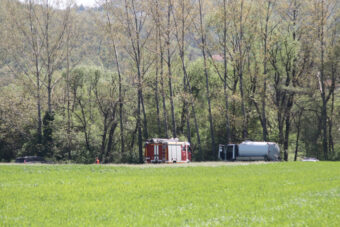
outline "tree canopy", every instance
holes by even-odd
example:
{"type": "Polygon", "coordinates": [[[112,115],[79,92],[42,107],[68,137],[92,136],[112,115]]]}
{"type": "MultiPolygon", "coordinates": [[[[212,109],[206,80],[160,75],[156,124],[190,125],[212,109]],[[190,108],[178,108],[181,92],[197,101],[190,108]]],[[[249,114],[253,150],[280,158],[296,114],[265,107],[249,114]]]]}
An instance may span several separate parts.
{"type": "Polygon", "coordinates": [[[218,144],[238,143],[244,140],[273,141],[280,145],[283,159],[289,161],[304,156],[310,156],[326,160],[340,160],[340,22],[340,3],[335,0],[258,0],[100,0],[96,8],[86,8],[68,1],[64,8],[56,7],[58,0],[0,0],[0,161],[9,161],[23,155],[38,155],[58,161],[93,163],[97,156],[103,163],[114,162],[143,162],[143,144],[146,139],[160,137],[168,138],[178,137],[191,143],[194,160],[216,160],[218,144]]]}

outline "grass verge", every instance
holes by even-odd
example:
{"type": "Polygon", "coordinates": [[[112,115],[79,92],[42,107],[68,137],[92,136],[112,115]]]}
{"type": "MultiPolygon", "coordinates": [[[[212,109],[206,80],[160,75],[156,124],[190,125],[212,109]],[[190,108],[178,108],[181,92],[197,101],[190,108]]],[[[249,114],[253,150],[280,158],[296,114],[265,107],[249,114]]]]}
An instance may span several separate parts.
{"type": "Polygon", "coordinates": [[[326,162],[306,163],[299,162],[295,163],[272,163],[264,165],[222,166],[184,166],[180,168],[138,168],[95,165],[0,165],[0,226],[21,226],[25,225],[40,226],[108,226],[223,226],[268,226],[277,225],[340,226],[340,163],[332,162],[326,162]]]}

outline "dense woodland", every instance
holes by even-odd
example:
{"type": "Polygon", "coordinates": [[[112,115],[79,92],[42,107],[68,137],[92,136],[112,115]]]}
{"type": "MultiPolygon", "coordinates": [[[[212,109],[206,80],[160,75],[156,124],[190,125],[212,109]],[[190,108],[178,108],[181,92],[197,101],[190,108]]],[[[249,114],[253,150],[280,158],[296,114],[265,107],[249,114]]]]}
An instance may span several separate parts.
{"type": "Polygon", "coordinates": [[[97,156],[103,163],[116,162],[143,162],[143,148],[145,139],[158,137],[167,138],[175,137],[191,142],[194,160],[216,160],[218,144],[237,143],[247,139],[259,141],[274,141],[280,145],[283,160],[294,160],[304,156],[315,157],[324,160],[340,160],[340,3],[335,0],[108,0],[101,0],[97,8],[88,8],[69,2],[62,5],[52,0],[0,0],[0,161],[9,161],[23,155],[38,155],[57,161],[66,161],[92,164],[97,156]]]}

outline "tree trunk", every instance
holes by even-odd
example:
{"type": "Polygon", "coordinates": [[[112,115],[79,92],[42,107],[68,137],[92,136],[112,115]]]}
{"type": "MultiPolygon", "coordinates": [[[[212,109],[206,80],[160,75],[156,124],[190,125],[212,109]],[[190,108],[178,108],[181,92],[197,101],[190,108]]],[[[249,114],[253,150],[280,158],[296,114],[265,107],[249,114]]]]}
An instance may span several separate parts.
{"type": "Polygon", "coordinates": [[[287,161],[288,161],[288,149],[289,143],[290,125],[290,117],[291,113],[290,113],[293,103],[293,94],[290,94],[288,100],[286,109],[285,114],[285,124],[286,128],[285,129],[284,146],[284,160],[287,161]]]}
{"type": "MultiPolygon", "coordinates": [[[[141,92],[139,87],[138,89],[138,97],[137,114],[137,123],[138,137],[139,159],[139,163],[143,163],[144,162],[143,155],[142,136],[141,121],[141,92]]],[[[139,81],[140,83],[140,78],[139,81]]]]}
{"type": "Polygon", "coordinates": [[[181,3],[181,15],[180,20],[181,24],[180,31],[181,34],[179,36],[179,26],[177,22],[177,18],[176,18],[174,13],[173,13],[175,28],[175,34],[180,57],[183,75],[183,90],[184,92],[183,103],[181,119],[181,123],[179,129],[180,133],[184,133],[184,126],[186,121],[187,131],[187,137],[190,143],[191,141],[191,134],[190,123],[188,99],[187,93],[191,94],[190,90],[188,93],[188,86],[189,80],[185,63],[185,18],[186,20],[185,11],[185,7],[184,0],[182,0],[181,3]]]}
{"type": "MultiPolygon", "coordinates": [[[[185,74],[184,74],[186,78],[185,78],[187,83],[186,86],[190,94],[191,102],[192,112],[194,119],[195,126],[196,132],[197,140],[199,151],[199,160],[203,161],[202,160],[204,159],[203,154],[203,152],[201,146],[201,142],[199,129],[197,121],[196,113],[195,109],[195,105],[191,87],[190,82],[187,76],[186,72],[185,70],[185,74]]],[[[187,123],[188,127],[188,133],[190,133],[190,126],[188,121],[187,123]]],[[[189,141],[191,140],[191,136],[188,135],[188,139],[189,141]]],[[[189,117],[187,117],[187,121],[189,120],[189,117]]]]}
{"type": "Polygon", "coordinates": [[[136,125],[134,131],[132,132],[132,136],[130,146],[130,150],[129,148],[130,152],[132,152],[134,146],[135,140],[136,135],[138,130],[138,124],[137,126],[138,121],[136,121],[136,125]]]}
{"type": "Polygon", "coordinates": [[[206,51],[206,38],[205,33],[203,27],[203,19],[202,4],[202,0],[199,0],[199,11],[200,19],[201,45],[201,49],[203,57],[204,68],[204,72],[206,80],[206,89],[208,105],[209,120],[210,128],[211,146],[213,157],[217,157],[217,151],[215,145],[215,140],[213,122],[212,118],[211,105],[210,95],[209,84],[209,78],[207,66],[206,51]]]}
{"type": "MultiPolygon", "coordinates": [[[[186,121],[187,111],[186,113],[187,106],[185,98],[186,99],[185,95],[186,96],[185,92],[184,93],[182,100],[183,101],[182,105],[182,108],[180,124],[177,128],[178,131],[177,132],[178,134],[182,134],[184,133],[184,129],[186,121]]],[[[186,91],[185,86],[184,84],[184,89],[182,89],[184,90],[182,91],[186,91]]],[[[183,84],[187,83],[186,82],[185,83],[183,78],[183,84]]]]}
{"type": "Polygon", "coordinates": [[[37,131],[37,138],[38,144],[42,144],[42,128],[41,107],[41,89],[40,78],[39,53],[37,40],[36,33],[36,29],[34,28],[33,19],[33,13],[34,15],[33,8],[33,4],[30,0],[29,5],[29,10],[30,30],[31,34],[32,33],[31,38],[35,67],[35,72],[37,89],[36,93],[37,109],[37,118],[38,122],[37,131]]]}
{"type": "Polygon", "coordinates": [[[229,107],[228,94],[227,87],[228,89],[227,82],[228,75],[227,58],[227,24],[226,20],[227,18],[227,14],[226,1],[228,0],[223,0],[223,8],[224,16],[223,21],[224,19],[223,26],[223,46],[224,74],[224,88],[225,106],[226,134],[226,144],[229,144],[231,136],[230,134],[230,130],[229,113],[228,115],[229,107]]]}
{"type": "Polygon", "coordinates": [[[244,140],[248,137],[247,126],[247,118],[245,108],[244,98],[243,85],[243,74],[242,69],[239,74],[239,78],[240,80],[239,85],[241,97],[241,108],[243,117],[242,132],[242,139],[244,140]]]}
{"type": "Polygon", "coordinates": [[[39,71],[36,76],[37,82],[37,106],[38,122],[38,127],[37,131],[38,137],[38,143],[41,144],[42,142],[42,126],[41,109],[41,103],[40,86],[40,76],[39,71]]]}
{"type": "Polygon", "coordinates": [[[129,7],[126,0],[125,1],[125,12],[128,34],[131,44],[133,51],[133,60],[135,64],[137,71],[137,126],[138,138],[138,142],[139,164],[144,162],[143,154],[142,127],[141,115],[141,111],[143,111],[144,119],[144,137],[148,137],[145,111],[143,99],[142,86],[142,77],[143,77],[141,69],[142,56],[141,55],[141,41],[140,32],[142,29],[143,24],[138,18],[137,12],[135,6],[135,1],[133,0],[131,2],[131,8],[133,16],[133,20],[129,18],[129,7]],[[143,108],[143,110],[140,109],[143,108]]]}
{"type": "MultiPolygon", "coordinates": [[[[237,138],[236,123],[235,117],[236,115],[236,102],[234,97],[232,100],[232,121],[231,134],[231,138],[232,142],[236,142],[237,138]]],[[[233,74],[234,80],[232,92],[233,97],[236,93],[238,81],[238,76],[236,76],[236,70],[234,65],[233,67],[233,74]]]]}
{"type": "Polygon", "coordinates": [[[143,116],[143,131],[144,139],[148,139],[149,136],[148,131],[147,121],[145,107],[144,102],[144,98],[142,88],[141,89],[141,101],[143,116]]]}
{"type": "Polygon", "coordinates": [[[199,129],[198,125],[197,120],[195,109],[195,107],[194,103],[190,104],[192,105],[192,112],[194,119],[195,126],[197,139],[198,146],[199,152],[199,160],[202,161],[204,160],[204,156],[201,146],[201,142],[199,129]]]}
{"type": "Polygon", "coordinates": [[[296,125],[297,129],[297,133],[296,142],[295,152],[294,161],[297,161],[298,149],[299,145],[300,129],[301,121],[301,117],[303,112],[302,109],[299,113],[297,127],[296,125]]]}
{"type": "Polygon", "coordinates": [[[170,16],[171,16],[172,5],[171,0],[168,0],[168,6],[167,33],[167,56],[168,76],[169,89],[170,101],[171,108],[172,128],[172,135],[175,139],[177,137],[176,130],[175,113],[174,108],[173,93],[172,80],[171,61],[170,41],[170,26],[171,20],[170,16]]]}
{"type": "MultiPolygon", "coordinates": [[[[188,111],[189,106],[186,95],[185,95],[183,105],[183,114],[185,118],[187,127],[187,137],[190,144],[191,142],[191,135],[190,124],[189,109],[188,111]]],[[[188,78],[188,77],[184,60],[184,49],[182,49],[180,50],[181,54],[180,54],[181,56],[182,68],[184,76],[183,80],[184,92],[186,93],[188,91],[188,87],[187,84],[189,83],[188,78]]],[[[184,48],[184,44],[183,43],[182,48],[184,48]]],[[[189,93],[191,94],[190,90],[189,93]]],[[[184,126],[184,121],[183,124],[184,126]]]]}
{"type": "Polygon", "coordinates": [[[111,126],[109,133],[107,148],[105,156],[103,160],[102,161],[106,163],[107,161],[108,163],[108,156],[112,150],[113,146],[113,137],[115,130],[117,126],[117,122],[114,121],[111,126]]]}
{"type": "Polygon", "coordinates": [[[267,49],[268,27],[269,20],[270,16],[269,14],[271,3],[271,1],[268,1],[267,3],[266,18],[265,26],[264,41],[264,63],[263,61],[264,73],[263,91],[262,98],[262,122],[263,136],[263,140],[266,141],[267,141],[268,132],[267,128],[266,109],[266,101],[267,81],[267,49]]]}
{"type": "Polygon", "coordinates": [[[164,71],[163,65],[164,67],[163,61],[164,63],[163,59],[164,53],[163,48],[160,41],[160,77],[161,90],[162,100],[163,113],[164,129],[164,134],[166,138],[169,138],[168,131],[168,119],[166,105],[166,100],[164,88],[164,71]]]}
{"type": "Polygon", "coordinates": [[[70,104],[70,62],[69,49],[70,33],[69,29],[67,33],[66,52],[66,59],[67,63],[66,68],[66,90],[67,108],[67,131],[66,129],[67,137],[67,145],[68,159],[71,160],[71,137],[70,133],[71,131],[71,123],[70,104]]]}
{"type": "Polygon", "coordinates": [[[320,37],[321,57],[321,67],[320,72],[321,88],[322,106],[321,115],[322,129],[323,135],[322,139],[324,158],[326,161],[328,158],[328,151],[327,138],[328,140],[327,133],[327,102],[325,92],[324,79],[325,81],[324,70],[324,45],[325,47],[324,38],[324,1],[322,0],[321,3],[321,29],[320,27],[321,32],[320,37]]]}
{"type": "MultiPolygon", "coordinates": [[[[176,37],[178,45],[182,66],[183,76],[183,80],[184,92],[189,92],[189,99],[191,99],[190,103],[192,108],[192,113],[194,118],[197,140],[199,151],[199,159],[203,161],[203,153],[201,147],[201,142],[198,124],[196,115],[194,99],[192,92],[192,90],[188,76],[186,67],[185,62],[184,53],[185,39],[184,41],[185,35],[185,28],[184,23],[185,25],[184,6],[184,1],[182,1],[182,21],[181,19],[182,24],[181,39],[179,37],[178,30],[178,26],[176,20],[174,20],[175,22],[176,37]]],[[[186,101],[187,97],[184,97],[184,106],[186,114],[187,128],[187,134],[189,142],[191,141],[191,137],[190,122],[188,101],[186,101]]]]}
{"type": "MultiPolygon", "coordinates": [[[[137,63],[138,79],[138,97],[137,117],[137,121],[138,135],[138,139],[139,157],[139,163],[143,163],[144,161],[143,154],[142,135],[141,116],[141,105],[143,104],[142,95],[142,88],[141,77],[140,64],[139,60],[137,60],[136,65],[137,63]]],[[[146,138],[147,132],[148,131],[144,131],[144,134],[146,138]]],[[[145,127],[146,123],[144,120],[144,125],[145,127]]],[[[140,54],[136,55],[140,57],[140,54]]],[[[147,130],[147,128],[146,128],[143,130],[147,130]]],[[[143,111],[144,114],[145,111],[143,111]]],[[[138,58],[137,59],[141,59],[139,58],[138,58]]],[[[144,117],[145,119],[145,114],[144,117]]],[[[137,52],[139,53],[139,51],[137,52]]],[[[144,110],[144,108],[142,109],[144,110]]]]}
{"type": "Polygon", "coordinates": [[[241,97],[241,106],[243,118],[242,133],[242,137],[244,141],[248,136],[247,127],[247,118],[246,114],[244,98],[243,83],[243,44],[242,46],[243,40],[243,6],[244,2],[245,1],[241,0],[240,19],[239,42],[238,48],[239,52],[238,68],[239,72],[239,78],[240,82],[239,85],[241,97]]]}
{"type": "Polygon", "coordinates": [[[279,133],[279,144],[281,147],[280,152],[280,156],[282,159],[282,151],[284,140],[284,117],[282,115],[283,113],[282,108],[279,108],[277,112],[278,125],[279,133]]]}
{"type": "MultiPolygon", "coordinates": [[[[124,129],[123,120],[123,105],[122,88],[122,81],[121,77],[120,70],[118,70],[119,82],[119,114],[120,126],[120,130],[121,148],[121,153],[124,153],[125,149],[124,129]]],[[[117,68],[119,68],[118,58],[116,56],[117,68]]]]}
{"type": "Polygon", "coordinates": [[[154,20],[156,27],[156,34],[157,32],[156,39],[156,50],[159,58],[160,72],[160,89],[162,102],[163,120],[163,133],[160,132],[160,135],[165,136],[165,138],[169,138],[168,131],[168,118],[166,106],[166,99],[164,87],[164,47],[162,41],[162,33],[160,8],[159,4],[159,0],[155,0],[156,13],[154,16],[154,20]]]}
{"type": "Polygon", "coordinates": [[[81,117],[80,119],[82,123],[82,127],[84,132],[85,141],[87,150],[90,151],[91,151],[91,148],[89,140],[89,136],[87,130],[87,124],[86,117],[83,104],[82,104],[80,99],[78,99],[78,102],[81,109],[81,117]]]}
{"type": "MultiPolygon", "coordinates": [[[[194,122],[196,131],[197,143],[199,151],[198,154],[198,160],[202,161],[203,160],[204,160],[203,154],[201,146],[201,142],[199,129],[197,121],[195,106],[193,99],[191,102],[192,112],[194,118],[194,122]]],[[[189,91],[191,96],[192,96],[192,92],[191,88],[190,83],[191,82],[187,81],[187,87],[189,91]]],[[[187,125],[188,129],[188,137],[189,143],[191,140],[191,136],[189,135],[190,131],[190,127],[191,126],[187,125]]],[[[190,118],[188,117],[187,117],[188,119],[190,118]]],[[[188,125],[188,122],[187,123],[188,125]]]]}
{"type": "Polygon", "coordinates": [[[331,114],[329,121],[329,154],[335,155],[334,150],[334,145],[332,133],[333,120],[334,110],[334,91],[332,94],[331,111],[330,116],[331,114]]]}
{"type": "MultiPolygon", "coordinates": [[[[334,114],[334,98],[335,94],[334,93],[336,81],[337,66],[339,63],[339,62],[334,52],[333,58],[335,58],[336,59],[332,60],[331,67],[331,78],[332,82],[330,92],[328,96],[331,96],[331,106],[329,122],[329,131],[328,135],[329,137],[328,141],[329,145],[329,151],[328,149],[329,155],[334,155],[334,145],[332,133],[333,122],[334,114]]],[[[336,49],[335,48],[337,29],[336,25],[335,24],[333,30],[332,34],[331,45],[332,49],[336,49]]]]}
{"type": "Polygon", "coordinates": [[[190,123],[190,119],[189,115],[190,117],[189,111],[187,111],[187,115],[186,120],[187,118],[186,122],[187,120],[187,138],[189,143],[191,144],[192,143],[191,140],[191,128],[190,123]]]}
{"type": "MultiPolygon", "coordinates": [[[[159,91],[158,86],[159,66],[158,61],[157,59],[156,65],[155,80],[154,85],[155,83],[155,91],[154,89],[155,95],[156,113],[158,134],[160,137],[161,133],[161,127],[160,116],[159,99],[159,91]]],[[[158,43],[159,39],[158,37],[158,33],[156,31],[156,51],[158,54],[158,43]]]]}
{"type": "Polygon", "coordinates": [[[102,136],[101,151],[100,160],[102,160],[103,161],[105,157],[104,155],[105,155],[106,140],[108,127],[107,120],[107,114],[105,114],[103,124],[104,127],[102,136]]]}
{"type": "MultiPolygon", "coordinates": [[[[120,67],[120,62],[118,56],[116,45],[115,38],[113,34],[111,20],[108,11],[107,12],[107,17],[110,33],[111,40],[112,44],[114,57],[115,59],[118,76],[119,88],[119,115],[120,131],[121,149],[121,153],[124,153],[125,149],[124,129],[123,122],[123,106],[122,87],[122,77],[120,67]]],[[[108,4],[107,0],[106,3],[107,4],[108,4]]]]}
{"type": "Polygon", "coordinates": [[[49,21],[50,17],[49,12],[49,4],[47,1],[46,6],[47,8],[46,11],[45,32],[45,43],[46,47],[47,65],[46,65],[48,84],[47,82],[48,100],[48,111],[50,115],[52,112],[51,94],[52,92],[52,81],[51,62],[51,55],[49,45],[49,21]]]}

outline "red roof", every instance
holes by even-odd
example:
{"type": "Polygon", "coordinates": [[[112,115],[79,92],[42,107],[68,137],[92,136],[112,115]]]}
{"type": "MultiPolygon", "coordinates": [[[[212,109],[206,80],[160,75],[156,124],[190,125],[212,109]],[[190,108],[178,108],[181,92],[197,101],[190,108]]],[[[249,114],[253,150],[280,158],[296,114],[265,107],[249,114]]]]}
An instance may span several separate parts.
{"type": "Polygon", "coordinates": [[[223,56],[216,54],[217,55],[212,55],[212,59],[216,61],[223,61],[224,60],[223,56]]]}

